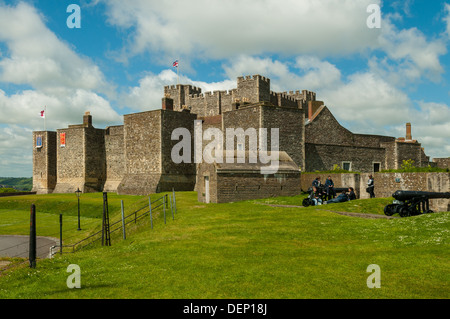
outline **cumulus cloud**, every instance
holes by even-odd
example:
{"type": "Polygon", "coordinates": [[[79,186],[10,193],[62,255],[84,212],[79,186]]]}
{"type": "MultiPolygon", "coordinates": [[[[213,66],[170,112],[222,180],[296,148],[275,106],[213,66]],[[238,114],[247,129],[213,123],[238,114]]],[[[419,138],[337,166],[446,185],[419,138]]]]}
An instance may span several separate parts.
{"type": "Polygon", "coordinates": [[[30,163],[32,163],[32,154],[31,150],[32,130],[15,125],[11,125],[6,127],[0,126],[0,176],[10,176],[25,177],[32,176],[32,169],[30,163]]]}
{"type": "MultiPolygon", "coordinates": [[[[177,74],[171,70],[164,70],[158,74],[148,74],[139,81],[139,86],[129,88],[127,91],[123,92],[120,98],[121,104],[133,110],[145,111],[159,109],[161,108],[161,100],[164,95],[164,86],[177,84],[177,74]]],[[[179,82],[183,84],[189,84],[202,89],[202,93],[220,90],[228,90],[234,88],[236,85],[236,80],[226,80],[219,82],[207,83],[209,82],[197,81],[193,80],[186,76],[182,75],[179,78],[179,82]]]]}
{"type": "Polygon", "coordinates": [[[106,90],[108,86],[101,72],[97,66],[90,62],[88,58],[79,56],[65,43],[56,37],[54,33],[47,28],[40,15],[35,8],[21,1],[17,6],[0,6],[0,41],[6,43],[9,53],[0,62],[0,81],[18,84],[26,84],[41,90],[51,87],[60,87],[80,89],[88,89],[106,90]]]}
{"type": "Polygon", "coordinates": [[[345,0],[304,1],[286,0],[243,1],[239,0],[196,0],[190,1],[176,0],[168,2],[164,1],[129,1],[109,0],[104,2],[108,9],[107,13],[109,23],[124,29],[134,31],[127,54],[131,55],[149,51],[177,55],[181,48],[185,55],[198,56],[217,59],[233,57],[240,54],[251,55],[266,53],[296,54],[342,54],[362,51],[373,46],[379,33],[377,30],[367,28],[366,21],[368,16],[367,9],[369,4],[380,4],[378,0],[363,0],[359,1],[345,0]]]}
{"type": "Polygon", "coordinates": [[[450,4],[446,3],[445,2],[445,6],[444,10],[446,14],[446,15],[443,20],[446,24],[446,32],[449,38],[450,38],[450,4]]]}
{"type": "Polygon", "coordinates": [[[418,139],[425,148],[426,154],[433,154],[433,157],[448,157],[450,152],[450,105],[443,103],[428,102],[422,101],[417,101],[418,108],[413,111],[414,117],[412,121],[412,130],[413,138],[418,139]]]}
{"type": "Polygon", "coordinates": [[[20,2],[15,6],[0,6],[0,42],[4,43],[8,52],[0,58],[0,82],[29,87],[32,89],[14,93],[8,96],[5,91],[0,91],[0,111],[8,116],[3,120],[7,123],[22,124],[29,123],[34,124],[31,114],[35,114],[46,105],[51,109],[58,120],[64,123],[74,120],[74,114],[82,115],[88,109],[99,115],[98,121],[102,123],[120,118],[102,95],[107,95],[111,92],[113,87],[105,81],[104,76],[98,67],[88,59],[77,54],[65,43],[56,37],[54,33],[45,26],[43,18],[35,8],[25,2],[20,2]]]}
{"type": "Polygon", "coordinates": [[[444,71],[439,58],[447,53],[446,42],[443,38],[429,39],[420,31],[416,28],[403,29],[399,30],[392,22],[390,18],[386,17],[383,22],[383,26],[381,34],[378,40],[380,50],[385,54],[381,58],[373,55],[370,60],[370,66],[373,72],[378,72],[382,77],[389,78],[392,83],[400,86],[426,78],[434,82],[439,82],[444,71]]]}
{"type": "Polygon", "coordinates": [[[15,6],[7,6],[0,3],[0,41],[3,50],[0,56],[0,83],[6,83],[6,88],[15,87],[22,88],[11,92],[0,88],[0,111],[2,115],[0,131],[0,175],[12,175],[14,170],[20,171],[25,162],[31,164],[31,130],[44,130],[44,122],[37,114],[47,106],[47,129],[54,130],[75,123],[81,122],[84,111],[91,111],[96,125],[106,125],[120,122],[121,118],[104,96],[112,95],[113,86],[105,81],[104,76],[98,67],[87,58],[78,54],[46,27],[43,16],[32,6],[24,2],[20,2],[15,6]]]}

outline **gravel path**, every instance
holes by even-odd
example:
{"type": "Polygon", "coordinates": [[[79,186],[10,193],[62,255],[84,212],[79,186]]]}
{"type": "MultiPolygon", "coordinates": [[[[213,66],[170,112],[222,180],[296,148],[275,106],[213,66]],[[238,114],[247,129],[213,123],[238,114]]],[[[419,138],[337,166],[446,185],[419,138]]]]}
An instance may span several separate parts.
{"type": "MultiPolygon", "coordinates": [[[[29,257],[29,236],[0,236],[0,257],[14,257],[25,258],[29,257]]],[[[50,247],[54,246],[59,244],[59,240],[55,238],[42,237],[38,237],[36,247],[37,245],[37,258],[48,258],[50,253],[50,247]]]]}
{"type": "MultiPolygon", "coordinates": [[[[370,219],[395,219],[400,217],[387,216],[385,215],[372,214],[358,213],[340,212],[329,210],[323,210],[330,212],[335,213],[346,216],[363,218],[370,219]]],[[[257,203],[259,204],[268,206],[272,207],[293,208],[304,208],[304,206],[287,205],[269,204],[261,203],[257,203]]]]}

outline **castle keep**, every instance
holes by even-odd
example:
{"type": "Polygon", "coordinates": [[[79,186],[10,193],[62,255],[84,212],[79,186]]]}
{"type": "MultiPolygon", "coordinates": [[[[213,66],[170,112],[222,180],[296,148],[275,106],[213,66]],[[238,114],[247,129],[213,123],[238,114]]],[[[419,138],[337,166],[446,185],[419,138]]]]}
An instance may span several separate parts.
{"type": "MultiPolygon", "coordinates": [[[[316,93],[304,90],[278,93],[270,90],[270,79],[257,75],[237,78],[237,87],[231,90],[202,93],[200,88],[189,85],[165,86],[161,109],[133,114],[124,115],[123,125],[101,129],[92,127],[92,117],[87,111],[83,118],[83,124],[70,126],[53,132],[33,131],[33,191],[40,193],[69,193],[79,189],[85,192],[102,191],[141,195],[164,191],[188,191],[197,190],[200,201],[223,202],[241,199],[298,194],[300,190],[300,171],[332,170],[335,164],[350,171],[369,172],[399,168],[403,160],[413,159],[416,166],[429,166],[429,160],[418,142],[412,139],[409,123],[405,139],[386,136],[355,134],[341,126],[323,102],[316,100],[316,93]],[[259,133],[259,129],[279,129],[280,170],[275,174],[261,174],[259,170],[263,165],[259,160],[255,163],[195,163],[192,150],[191,161],[177,164],[172,160],[172,151],[181,140],[171,140],[175,129],[181,128],[190,133],[192,149],[194,150],[194,126],[196,120],[202,121],[202,131],[213,128],[225,133],[226,129],[254,129],[259,133]]],[[[245,153],[248,160],[250,137],[235,135],[233,151],[245,153]]],[[[271,149],[272,143],[269,132],[267,150],[271,149]]],[[[203,140],[203,149],[210,142],[203,140]]],[[[222,151],[227,146],[223,140],[222,151]]]]}

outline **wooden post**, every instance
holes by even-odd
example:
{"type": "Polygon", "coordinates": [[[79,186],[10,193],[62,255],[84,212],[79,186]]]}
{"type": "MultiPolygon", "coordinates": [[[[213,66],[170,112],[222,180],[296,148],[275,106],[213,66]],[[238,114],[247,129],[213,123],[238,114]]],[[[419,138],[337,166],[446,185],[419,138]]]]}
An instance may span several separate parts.
{"type": "Polygon", "coordinates": [[[102,246],[111,246],[109,220],[109,210],[108,205],[107,192],[103,192],[103,215],[102,236],[102,246]]]}
{"type": "Polygon", "coordinates": [[[163,204],[164,218],[164,222],[166,225],[166,197],[168,195],[163,196],[163,204]]]}
{"type": "Polygon", "coordinates": [[[173,220],[174,220],[174,216],[173,207],[172,199],[171,195],[169,195],[169,199],[170,207],[172,215],[173,220]]]}
{"type": "Polygon", "coordinates": [[[177,212],[176,205],[176,201],[175,192],[173,188],[173,196],[174,210],[176,214],[177,212]]]}
{"type": "Polygon", "coordinates": [[[36,240],[37,242],[36,233],[36,208],[34,204],[31,206],[30,217],[30,229],[29,250],[29,258],[30,268],[36,268],[36,240]]]}
{"type": "Polygon", "coordinates": [[[149,196],[149,209],[150,215],[151,229],[153,229],[153,225],[152,214],[152,210],[151,199],[149,196]]]}
{"type": "Polygon", "coordinates": [[[63,250],[63,243],[62,239],[63,227],[63,216],[64,215],[60,214],[60,253],[62,256],[63,250]]]}
{"type": "Polygon", "coordinates": [[[124,207],[124,203],[122,199],[121,202],[121,209],[122,219],[123,235],[123,239],[126,240],[126,235],[125,222],[124,207]]]}

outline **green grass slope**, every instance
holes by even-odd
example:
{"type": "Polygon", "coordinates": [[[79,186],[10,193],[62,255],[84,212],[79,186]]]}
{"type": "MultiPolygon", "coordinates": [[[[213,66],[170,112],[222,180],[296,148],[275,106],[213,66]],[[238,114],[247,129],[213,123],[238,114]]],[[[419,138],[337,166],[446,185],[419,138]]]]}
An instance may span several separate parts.
{"type": "MultiPolygon", "coordinates": [[[[346,203],[307,208],[267,206],[263,204],[280,205],[300,205],[302,196],[224,204],[198,204],[196,192],[177,193],[177,213],[174,221],[170,215],[165,225],[162,215],[155,216],[153,231],[147,217],[127,231],[127,239],[123,240],[117,232],[112,239],[112,247],[94,247],[39,262],[34,270],[24,267],[0,275],[0,298],[108,298],[167,299],[242,298],[248,299],[348,298],[450,298],[449,278],[449,239],[450,213],[439,213],[401,219],[370,219],[340,215],[331,211],[382,214],[382,209],[391,199],[360,200],[346,203]],[[72,264],[80,265],[82,289],[68,289],[66,283],[68,276],[67,267],[72,264]],[[367,266],[378,264],[381,270],[381,289],[369,289],[367,266]]],[[[67,214],[68,236],[76,236],[73,200],[61,195],[47,195],[42,197],[0,200],[0,234],[27,233],[30,202],[36,201],[43,212],[38,214],[38,235],[57,233],[58,223],[52,223],[64,206],[72,208],[67,214]]],[[[146,197],[131,198],[111,195],[111,220],[119,218],[120,210],[117,201],[124,200],[126,206],[145,204],[146,197]]],[[[97,213],[101,205],[101,194],[92,194],[91,209],[84,222],[99,220],[97,213]]]]}

